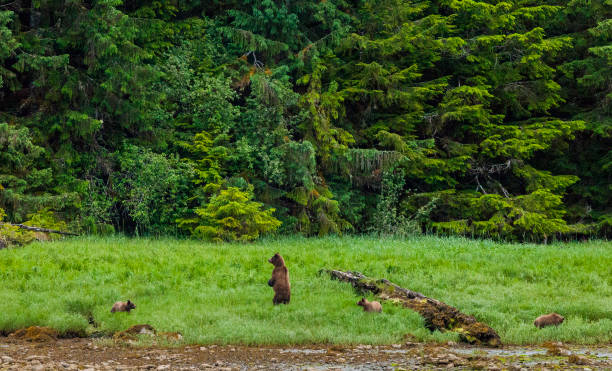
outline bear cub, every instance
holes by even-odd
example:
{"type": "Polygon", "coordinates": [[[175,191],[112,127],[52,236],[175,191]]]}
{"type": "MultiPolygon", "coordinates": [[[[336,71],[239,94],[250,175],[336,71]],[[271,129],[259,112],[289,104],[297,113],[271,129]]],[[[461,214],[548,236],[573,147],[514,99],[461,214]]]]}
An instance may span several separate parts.
{"type": "Polygon", "coordinates": [[[564,319],[564,317],[556,313],[551,313],[549,314],[548,314],[537,317],[535,321],[534,320],[534,325],[539,328],[542,328],[548,326],[553,326],[551,325],[557,326],[562,323],[563,323],[564,319]]]}
{"type": "Polygon", "coordinates": [[[111,313],[118,312],[128,312],[128,314],[131,310],[136,308],[136,306],[129,300],[126,302],[116,302],[113,306],[111,310],[111,313]]]}
{"type": "Polygon", "coordinates": [[[290,290],[289,273],[282,256],[277,253],[267,261],[274,265],[271,279],[268,281],[268,285],[272,287],[275,293],[273,300],[273,305],[282,304],[288,304],[290,301],[290,290]]]}
{"type": "Polygon", "coordinates": [[[382,308],[381,304],[377,301],[373,301],[371,302],[367,300],[363,297],[357,304],[358,306],[362,306],[364,311],[369,312],[381,312],[382,308]]]}

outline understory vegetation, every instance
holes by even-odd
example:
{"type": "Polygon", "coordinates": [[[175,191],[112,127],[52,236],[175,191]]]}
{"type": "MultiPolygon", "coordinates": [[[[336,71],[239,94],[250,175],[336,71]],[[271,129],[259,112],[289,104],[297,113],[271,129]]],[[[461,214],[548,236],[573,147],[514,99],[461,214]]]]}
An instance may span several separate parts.
{"type": "MultiPolygon", "coordinates": [[[[337,0],[315,1],[245,0],[176,1],[172,0],[0,0],[0,217],[5,222],[64,228],[80,233],[167,236],[191,235],[217,241],[252,240],[271,233],[316,236],[364,233],[404,236],[425,232],[516,241],[546,242],[555,239],[609,238],[612,233],[612,4],[611,0],[337,0]]],[[[36,237],[0,223],[0,245],[28,242],[36,237]]]]}
{"type": "Polygon", "coordinates": [[[405,339],[424,341],[456,340],[456,333],[429,333],[418,313],[383,301],[383,314],[364,313],[357,303],[360,298],[351,286],[318,274],[321,268],[359,271],[371,277],[383,278],[454,306],[493,327],[505,344],[530,344],[552,341],[588,344],[612,342],[612,244],[608,242],[560,243],[546,245],[512,244],[452,237],[416,237],[405,239],[382,239],[371,237],[346,237],[265,239],[251,244],[220,244],[172,239],[87,238],[35,244],[19,249],[0,250],[0,333],[6,333],[32,325],[50,326],[65,334],[110,335],[136,324],[150,324],[159,331],[181,332],[186,343],[251,344],[365,343],[382,344],[397,343],[405,339]],[[290,305],[272,305],[273,290],[266,284],[274,267],[266,261],[277,251],[283,255],[290,272],[292,292],[290,305]],[[562,326],[537,329],[532,322],[539,315],[555,311],[566,317],[562,326]],[[131,313],[109,313],[114,302],[131,299],[137,306],[131,313]]]}

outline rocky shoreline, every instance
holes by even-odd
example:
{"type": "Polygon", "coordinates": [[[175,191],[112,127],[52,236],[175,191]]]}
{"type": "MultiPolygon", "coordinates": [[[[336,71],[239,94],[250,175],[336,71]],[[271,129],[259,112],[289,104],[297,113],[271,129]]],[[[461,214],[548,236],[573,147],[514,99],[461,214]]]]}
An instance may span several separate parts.
{"type": "Polygon", "coordinates": [[[58,370],[212,370],[367,370],[464,369],[510,370],[545,369],[576,369],[589,370],[612,369],[612,345],[592,347],[573,346],[556,343],[551,343],[536,347],[506,347],[499,349],[471,347],[452,343],[441,344],[406,343],[387,346],[360,345],[350,346],[326,346],[322,345],[275,347],[223,346],[211,345],[201,346],[176,344],[172,345],[146,344],[142,342],[132,343],[110,338],[96,339],[60,339],[48,341],[29,341],[13,337],[1,337],[0,342],[0,370],[28,370],[35,371],[58,370]]]}

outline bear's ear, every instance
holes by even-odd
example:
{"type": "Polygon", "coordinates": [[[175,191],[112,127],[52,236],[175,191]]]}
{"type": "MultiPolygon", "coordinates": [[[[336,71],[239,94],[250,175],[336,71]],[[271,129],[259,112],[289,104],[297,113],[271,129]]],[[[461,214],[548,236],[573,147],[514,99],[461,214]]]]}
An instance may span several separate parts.
{"type": "Polygon", "coordinates": [[[130,300],[127,300],[127,304],[132,304],[130,300]]]}

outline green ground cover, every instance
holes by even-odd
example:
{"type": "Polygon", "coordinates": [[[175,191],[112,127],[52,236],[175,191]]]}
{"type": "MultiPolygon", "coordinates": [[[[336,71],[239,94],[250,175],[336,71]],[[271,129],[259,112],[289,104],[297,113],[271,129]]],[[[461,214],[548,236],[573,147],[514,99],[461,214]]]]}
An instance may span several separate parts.
{"type": "Polygon", "coordinates": [[[423,341],[456,339],[453,334],[429,333],[416,313],[383,302],[382,315],[364,313],[356,304],[359,298],[348,284],[338,283],[316,273],[323,267],[359,271],[371,277],[386,278],[400,285],[453,305],[496,328],[505,343],[527,344],[551,340],[578,343],[612,343],[612,243],[601,241],[548,245],[506,244],[457,238],[419,237],[404,240],[357,237],[311,239],[293,238],[263,240],[253,244],[211,244],[188,240],[108,238],[87,237],[48,243],[35,243],[24,248],[0,250],[0,330],[5,332],[31,325],[47,325],[62,331],[100,332],[112,333],[134,324],[147,323],[162,331],[180,331],[187,342],[208,343],[278,344],[323,343],[394,343],[408,333],[423,341]],[[281,252],[291,272],[292,300],[289,306],[272,306],[272,288],[266,285],[273,267],[266,260],[275,252],[281,252]],[[535,316],[553,311],[563,314],[567,320],[561,327],[538,330],[532,324],[535,316]],[[115,300],[133,300],[138,308],[130,314],[123,313],[111,314],[110,309],[115,300]],[[93,317],[96,328],[87,321],[93,317]]]}

